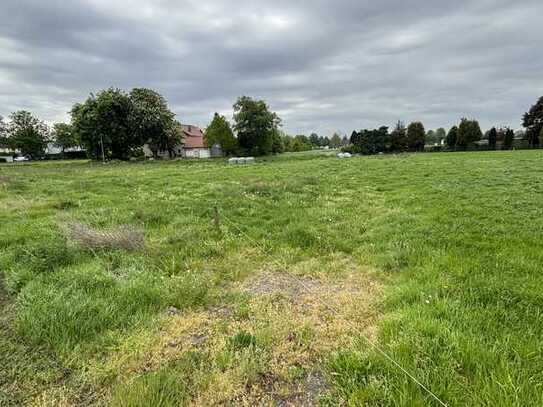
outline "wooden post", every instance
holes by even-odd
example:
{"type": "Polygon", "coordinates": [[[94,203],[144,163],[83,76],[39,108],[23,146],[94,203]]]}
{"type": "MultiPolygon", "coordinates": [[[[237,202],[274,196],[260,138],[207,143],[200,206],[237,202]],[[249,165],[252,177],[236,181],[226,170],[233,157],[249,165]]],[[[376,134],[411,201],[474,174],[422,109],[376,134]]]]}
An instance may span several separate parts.
{"type": "Polygon", "coordinates": [[[220,232],[220,217],[218,208],[215,204],[214,208],[214,212],[213,217],[214,225],[218,232],[219,230],[220,232]]]}

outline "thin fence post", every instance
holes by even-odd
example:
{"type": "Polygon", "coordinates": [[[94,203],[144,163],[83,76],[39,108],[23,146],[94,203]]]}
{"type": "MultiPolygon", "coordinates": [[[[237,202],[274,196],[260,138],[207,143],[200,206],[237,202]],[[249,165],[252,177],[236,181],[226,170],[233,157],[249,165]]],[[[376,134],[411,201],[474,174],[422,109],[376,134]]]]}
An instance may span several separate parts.
{"type": "Polygon", "coordinates": [[[219,230],[220,232],[220,216],[219,211],[217,205],[214,206],[213,215],[213,219],[214,225],[218,232],[219,230]]]}

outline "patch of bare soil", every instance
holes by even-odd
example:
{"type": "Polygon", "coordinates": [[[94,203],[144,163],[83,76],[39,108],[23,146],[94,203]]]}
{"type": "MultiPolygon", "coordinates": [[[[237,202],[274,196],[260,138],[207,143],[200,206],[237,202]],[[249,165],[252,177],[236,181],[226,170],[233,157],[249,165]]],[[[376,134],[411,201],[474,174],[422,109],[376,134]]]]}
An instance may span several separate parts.
{"type": "Polygon", "coordinates": [[[240,291],[254,297],[283,297],[294,306],[302,309],[317,308],[325,315],[342,314],[348,306],[356,303],[362,307],[357,310],[363,311],[372,305],[379,289],[380,285],[368,276],[353,273],[341,279],[322,279],[314,277],[301,276],[280,272],[271,272],[267,271],[252,279],[246,281],[239,287],[240,291]]]}
{"type": "Polygon", "coordinates": [[[266,295],[281,294],[289,296],[294,300],[301,296],[315,294],[337,294],[348,293],[352,294],[361,292],[365,289],[371,289],[375,287],[376,283],[370,280],[350,281],[341,282],[327,281],[311,277],[300,276],[284,273],[265,272],[257,277],[248,281],[241,287],[241,291],[245,292],[252,295],[266,295]]]}
{"type": "Polygon", "coordinates": [[[319,372],[313,372],[308,375],[303,382],[300,383],[298,387],[294,389],[292,396],[284,400],[279,400],[277,404],[282,407],[285,406],[313,406],[317,405],[320,397],[328,391],[328,384],[324,375],[319,372]]]}
{"type": "Polygon", "coordinates": [[[273,378],[268,378],[263,382],[267,382],[266,391],[273,401],[273,405],[280,407],[292,407],[296,406],[307,407],[318,405],[320,397],[328,391],[328,384],[326,378],[322,372],[311,372],[303,379],[295,383],[285,384],[276,387],[273,378]]]}
{"type": "Polygon", "coordinates": [[[270,356],[268,367],[270,373],[262,377],[258,386],[248,389],[244,399],[259,402],[263,399],[276,406],[308,406],[317,405],[320,398],[328,393],[329,388],[325,376],[317,370],[324,360],[330,353],[350,344],[353,340],[361,335],[374,340],[376,321],[376,312],[373,306],[380,290],[380,285],[365,273],[354,272],[341,278],[328,279],[265,271],[260,275],[241,284],[238,290],[250,296],[255,304],[261,304],[262,319],[267,319],[279,332],[284,325],[292,328],[309,327],[312,332],[312,337],[309,341],[299,337],[301,333],[291,332],[276,342],[270,356]],[[293,380],[288,379],[288,371],[294,367],[300,367],[311,372],[304,377],[293,380]],[[275,306],[276,311],[268,311],[275,306]]]}

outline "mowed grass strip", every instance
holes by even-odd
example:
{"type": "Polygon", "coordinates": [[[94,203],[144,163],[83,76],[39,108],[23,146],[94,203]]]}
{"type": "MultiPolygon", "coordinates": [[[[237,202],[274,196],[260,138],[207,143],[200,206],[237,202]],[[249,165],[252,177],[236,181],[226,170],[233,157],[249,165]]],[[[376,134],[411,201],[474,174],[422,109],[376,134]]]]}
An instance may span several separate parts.
{"type": "Polygon", "coordinates": [[[541,352],[543,294],[541,220],[543,156],[539,151],[504,152],[401,155],[343,160],[314,154],[287,155],[243,167],[228,166],[223,162],[182,162],[97,165],[83,161],[2,166],[0,193],[1,250],[3,329],[1,340],[0,404],[73,404],[166,405],[270,402],[369,405],[431,405],[436,401],[366,344],[359,334],[369,336],[449,405],[543,405],[543,360],[541,352]],[[111,248],[90,248],[71,240],[62,225],[75,221],[97,231],[130,228],[143,232],[146,245],[135,251],[111,248]],[[242,234],[224,220],[218,229],[212,224],[215,205],[223,216],[240,227],[242,234]],[[296,279],[310,282],[313,292],[296,292],[296,279]],[[317,305],[323,301],[336,301],[339,316],[317,305]]]}

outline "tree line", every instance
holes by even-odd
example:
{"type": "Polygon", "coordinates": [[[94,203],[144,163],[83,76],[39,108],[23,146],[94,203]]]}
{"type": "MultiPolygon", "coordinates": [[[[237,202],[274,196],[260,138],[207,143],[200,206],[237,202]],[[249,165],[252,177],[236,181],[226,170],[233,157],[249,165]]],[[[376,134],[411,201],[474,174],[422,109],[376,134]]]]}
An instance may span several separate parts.
{"type": "MultiPolygon", "coordinates": [[[[71,123],[55,123],[51,128],[28,111],[23,110],[12,113],[7,122],[0,116],[0,147],[18,151],[35,159],[43,157],[48,143],[54,143],[63,150],[81,145],[92,159],[117,159],[124,160],[141,155],[143,146],[147,145],[155,156],[160,151],[167,151],[172,155],[175,147],[183,143],[183,130],[164,97],[154,90],[143,88],[134,88],[129,93],[114,87],[90,95],[84,102],[75,104],[70,111],[71,123]]],[[[484,134],[477,120],[464,118],[447,132],[443,128],[427,131],[421,122],[412,122],[407,126],[399,120],[391,132],[385,125],[377,129],[365,129],[353,132],[350,138],[335,133],[331,138],[319,136],[314,132],[308,137],[304,135],[290,136],[281,131],[281,120],[277,114],[271,111],[265,101],[242,96],[233,105],[233,124],[216,112],[205,131],[205,142],[207,146],[220,145],[226,155],[238,154],[259,156],[292,151],[303,151],[318,148],[342,148],[346,151],[363,154],[372,154],[423,151],[427,145],[443,143],[447,150],[465,150],[484,139],[490,150],[500,147],[504,149],[512,149],[515,136],[513,129],[493,127],[484,134]]],[[[538,148],[543,137],[543,96],[523,116],[522,123],[525,129],[525,141],[529,147],[538,148]]]]}
{"type": "MultiPolygon", "coordinates": [[[[8,124],[0,116],[0,147],[8,148],[35,159],[43,157],[48,143],[53,143],[63,150],[78,146],[83,147],[90,158],[107,160],[114,159],[124,160],[143,155],[143,145],[147,145],[156,157],[159,151],[166,151],[173,157],[175,148],[183,143],[183,133],[181,125],[169,107],[165,98],[154,90],[143,88],[136,88],[128,92],[115,88],[110,88],[90,95],[84,102],[75,104],[70,111],[71,123],[56,123],[50,128],[43,122],[27,111],[20,111],[10,114],[8,124]]],[[[238,154],[258,156],[279,153],[286,151],[302,151],[312,146],[311,141],[302,136],[290,137],[280,131],[281,121],[277,114],[271,111],[265,101],[242,96],[233,105],[233,126],[222,116],[216,113],[205,132],[205,144],[210,147],[219,144],[226,155],[238,154]]]]}
{"type": "Polygon", "coordinates": [[[240,154],[244,155],[262,155],[277,154],[287,152],[300,152],[320,148],[337,148],[350,144],[346,135],[342,138],[338,133],[334,133],[331,138],[313,133],[308,137],[302,134],[293,136],[287,134],[280,129],[281,121],[276,114],[270,113],[264,101],[256,101],[247,97],[241,97],[234,107],[234,125],[231,125],[225,116],[215,113],[213,119],[206,129],[205,134],[205,140],[208,147],[219,144],[226,155],[240,154]],[[250,123],[263,123],[268,124],[261,129],[250,123]]]}
{"type": "Polygon", "coordinates": [[[368,155],[381,153],[413,151],[423,151],[424,149],[426,134],[423,124],[420,122],[413,122],[406,128],[403,122],[398,121],[394,130],[390,132],[388,126],[383,126],[377,129],[366,129],[358,131],[353,131],[350,141],[350,146],[345,149],[350,152],[368,155]]]}
{"type": "MultiPolygon", "coordinates": [[[[420,122],[414,122],[407,126],[399,120],[393,130],[389,132],[389,127],[383,126],[377,129],[366,129],[352,132],[349,145],[343,151],[369,155],[373,154],[411,152],[424,151],[426,146],[443,144],[444,150],[453,151],[462,151],[472,148],[475,144],[484,140],[488,150],[495,150],[499,147],[503,149],[509,149],[513,148],[515,133],[511,128],[505,127],[501,128],[493,127],[483,135],[479,122],[473,119],[462,118],[459,124],[454,126],[447,132],[442,128],[426,132],[424,125],[420,122]]],[[[523,134],[524,139],[530,148],[538,148],[543,137],[543,96],[523,116],[522,123],[526,130],[523,134]]]]}

